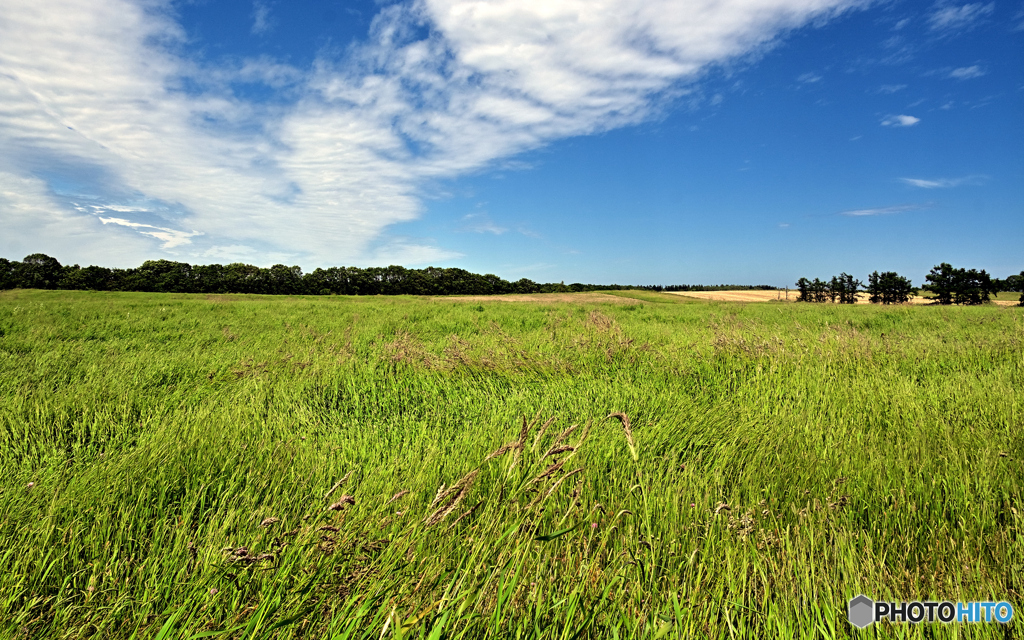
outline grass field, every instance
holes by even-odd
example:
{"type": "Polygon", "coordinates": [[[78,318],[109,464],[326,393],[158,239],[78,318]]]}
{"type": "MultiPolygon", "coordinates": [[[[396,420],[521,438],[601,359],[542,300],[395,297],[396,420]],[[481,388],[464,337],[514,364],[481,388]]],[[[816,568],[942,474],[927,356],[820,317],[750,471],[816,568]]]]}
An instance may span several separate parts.
{"type": "Polygon", "coordinates": [[[636,291],[525,302],[432,298],[306,298],[15,291],[0,294],[0,638],[535,638],[1014,637],[1024,614],[1024,434],[1024,311],[1010,307],[953,308],[721,303],[636,291]],[[1008,600],[1018,608],[1011,625],[893,625],[854,633],[845,618],[846,601],[861,592],[875,599],[1008,600]]]}

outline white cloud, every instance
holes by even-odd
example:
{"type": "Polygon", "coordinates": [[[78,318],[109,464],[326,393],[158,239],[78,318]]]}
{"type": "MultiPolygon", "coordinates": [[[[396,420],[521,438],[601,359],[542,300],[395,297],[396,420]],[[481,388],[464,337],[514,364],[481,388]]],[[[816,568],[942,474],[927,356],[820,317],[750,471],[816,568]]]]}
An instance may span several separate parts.
{"type": "Polygon", "coordinates": [[[261,35],[270,31],[273,27],[273,22],[270,16],[270,8],[268,3],[262,0],[255,0],[253,4],[253,24],[251,30],[252,35],[261,35]]]}
{"type": "Polygon", "coordinates": [[[920,119],[916,117],[908,115],[890,115],[883,119],[881,123],[884,126],[907,127],[912,126],[920,122],[920,119]]]}
{"type": "Polygon", "coordinates": [[[949,78],[963,80],[980,77],[986,75],[986,71],[982,70],[978,65],[971,65],[973,66],[957,68],[949,72],[949,78]]]}
{"type": "MultiPolygon", "coordinates": [[[[421,215],[423,190],[432,180],[460,176],[561,138],[609,130],[654,116],[673,98],[687,93],[709,66],[741,60],[766,49],[792,29],[863,4],[862,0],[525,0],[422,0],[384,7],[374,21],[369,40],[339,60],[321,57],[311,69],[299,70],[269,58],[235,61],[214,68],[199,66],[181,54],[187,42],[168,5],[130,0],[7,0],[0,11],[0,146],[17,179],[56,174],[96,200],[117,206],[138,198],[165,203],[175,214],[158,222],[135,211],[112,217],[129,223],[98,224],[97,217],[64,207],[61,220],[79,220],[118,252],[127,232],[154,258],[157,241],[181,259],[245,254],[309,266],[387,260],[415,263],[458,255],[416,239],[390,238],[388,228],[421,215]],[[291,92],[291,103],[266,105],[237,98],[229,87],[237,82],[258,82],[291,92]]],[[[254,34],[273,26],[265,2],[254,3],[254,34]]],[[[48,228],[41,224],[14,229],[26,247],[48,228]]],[[[6,234],[9,213],[0,211],[6,234]]]]}
{"type": "Polygon", "coordinates": [[[464,223],[461,230],[477,233],[490,233],[496,235],[502,235],[510,229],[497,225],[487,214],[478,213],[476,214],[468,214],[463,217],[464,223]]]}
{"type": "Polygon", "coordinates": [[[203,235],[199,232],[185,232],[168,228],[133,222],[122,218],[111,217],[105,218],[99,215],[98,218],[104,225],[109,224],[115,224],[130,228],[139,229],[139,233],[155,238],[163,242],[161,248],[168,249],[191,243],[190,238],[201,235],[203,235]]]}
{"type": "Polygon", "coordinates": [[[992,14],[994,10],[994,1],[987,4],[977,3],[971,3],[960,6],[950,5],[943,6],[930,15],[928,20],[930,29],[934,31],[954,32],[971,28],[979,21],[992,14]]]}
{"type": "Polygon", "coordinates": [[[816,83],[822,80],[822,76],[811,72],[800,75],[796,80],[801,83],[816,83]]]}
{"type": "Polygon", "coordinates": [[[840,212],[839,215],[854,217],[862,217],[882,215],[889,215],[909,211],[918,210],[924,208],[923,205],[913,204],[908,205],[902,205],[879,208],[851,210],[840,212]]]}
{"type": "Polygon", "coordinates": [[[901,181],[911,186],[928,189],[937,188],[947,188],[968,185],[978,185],[984,183],[986,176],[966,176],[968,177],[956,178],[922,179],[912,178],[900,178],[901,181]]]}
{"type": "Polygon", "coordinates": [[[892,94],[900,91],[906,88],[908,86],[904,84],[898,84],[894,85],[883,85],[879,87],[878,92],[884,94],[892,94]]]}
{"type": "Polygon", "coordinates": [[[57,258],[63,263],[81,262],[117,266],[135,265],[146,259],[147,243],[134,234],[122,233],[113,237],[103,231],[103,225],[95,216],[84,216],[69,209],[52,194],[44,181],[35,177],[19,175],[0,166],[0,220],[3,230],[0,234],[0,255],[17,260],[30,253],[42,252],[57,258]],[[111,245],[118,247],[115,255],[111,255],[111,245]]]}

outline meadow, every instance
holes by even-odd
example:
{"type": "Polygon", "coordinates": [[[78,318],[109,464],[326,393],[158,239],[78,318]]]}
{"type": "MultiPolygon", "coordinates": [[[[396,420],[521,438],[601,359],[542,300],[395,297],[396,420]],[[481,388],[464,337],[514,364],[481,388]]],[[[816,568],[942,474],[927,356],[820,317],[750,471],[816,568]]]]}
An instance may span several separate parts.
{"type": "Polygon", "coordinates": [[[17,290],[0,293],[0,638],[328,638],[539,638],[1014,637],[1024,615],[1024,393],[1024,310],[1013,308],[704,302],[665,294],[628,291],[512,301],[495,298],[222,296],[17,290]],[[846,621],[846,602],[860,593],[887,600],[1010,600],[1018,609],[1011,625],[878,625],[857,633],[846,621]]]}

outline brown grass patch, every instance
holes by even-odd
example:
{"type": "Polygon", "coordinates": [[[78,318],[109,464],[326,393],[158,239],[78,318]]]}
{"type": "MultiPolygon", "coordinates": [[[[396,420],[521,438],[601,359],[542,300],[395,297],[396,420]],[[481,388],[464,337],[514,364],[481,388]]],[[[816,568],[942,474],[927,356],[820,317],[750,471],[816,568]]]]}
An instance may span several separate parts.
{"type": "Polygon", "coordinates": [[[636,304],[642,300],[593,292],[584,292],[582,293],[555,293],[488,295],[464,296],[430,296],[429,299],[437,301],[472,302],[484,301],[503,302],[525,302],[550,304],[559,303],[589,303],[636,304]]]}

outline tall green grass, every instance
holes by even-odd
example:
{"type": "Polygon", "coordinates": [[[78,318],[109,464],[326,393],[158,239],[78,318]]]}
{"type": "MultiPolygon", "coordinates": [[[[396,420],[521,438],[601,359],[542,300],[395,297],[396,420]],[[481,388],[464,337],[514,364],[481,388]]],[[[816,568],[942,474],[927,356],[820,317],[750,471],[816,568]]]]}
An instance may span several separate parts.
{"type": "Polygon", "coordinates": [[[1021,480],[1024,475],[1024,314],[1016,309],[701,303],[670,296],[620,293],[619,303],[518,303],[437,298],[303,298],[15,291],[0,295],[0,638],[322,638],[1003,637],[1021,625],[886,625],[855,634],[845,618],[846,601],[861,592],[877,599],[1010,600],[1024,614],[1021,480]]]}

